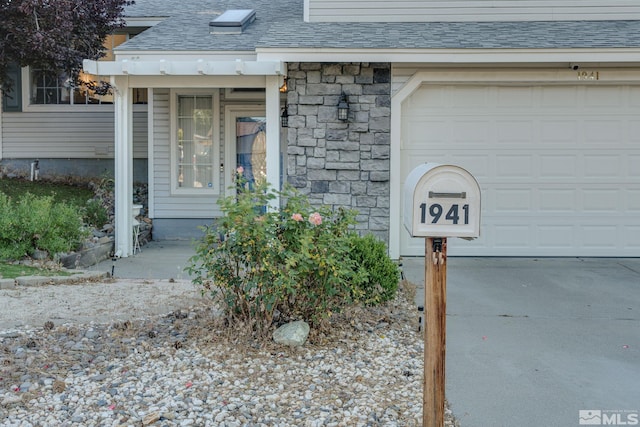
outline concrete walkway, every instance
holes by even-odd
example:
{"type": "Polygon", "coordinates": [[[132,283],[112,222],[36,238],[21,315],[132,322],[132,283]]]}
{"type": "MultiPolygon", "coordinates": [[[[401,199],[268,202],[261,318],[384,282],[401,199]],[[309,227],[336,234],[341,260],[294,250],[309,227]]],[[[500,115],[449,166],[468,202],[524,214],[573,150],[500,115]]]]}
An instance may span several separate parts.
{"type": "Polygon", "coordinates": [[[114,260],[108,259],[88,269],[113,272],[114,277],[137,279],[174,279],[178,280],[189,279],[188,273],[184,270],[189,264],[189,258],[195,255],[195,246],[189,241],[183,240],[175,241],[153,241],[143,246],[140,252],[133,256],[114,260]]]}
{"type": "MultiPolygon", "coordinates": [[[[463,427],[555,427],[579,426],[579,410],[619,411],[603,413],[625,421],[627,416],[640,413],[640,259],[522,258],[449,258],[447,266],[447,399],[463,427]]],[[[150,279],[189,279],[183,270],[195,249],[188,241],[164,241],[147,244],[134,257],[102,262],[95,269],[114,272],[116,277],[150,279]]],[[[408,280],[418,285],[417,305],[424,305],[424,258],[404,258],[403,271],[408,280]]]]}
{"type": "MultiPolygon", "coordinates": [[[[454,413],[464,427],[528,427],[579,426],[579,410],[600,410],[608,419],[615,418],[617,425],[630,425],[640,411],[640,259],[595,259],[449,258],[447,266],[447,327],[446,394],[454,413]]],[[[424,296],[424,258],[404,259],[404,272],[408,279],[421,287],[417,300],[421,306],[424,296]]]]}

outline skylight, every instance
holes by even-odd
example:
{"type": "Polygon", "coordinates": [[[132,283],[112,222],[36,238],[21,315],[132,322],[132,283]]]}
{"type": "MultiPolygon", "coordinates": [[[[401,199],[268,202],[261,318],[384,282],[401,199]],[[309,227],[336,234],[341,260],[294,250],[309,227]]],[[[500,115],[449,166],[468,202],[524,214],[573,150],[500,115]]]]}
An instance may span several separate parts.
{"type": "Polygon", "coordinates": [[[239,9],[237,10],[228,10],[214,20],[209,23],[211,33],[214,34],[220,33],[229,34],[238,34],[242,33],[244,29],[256,19],[256,14],[254,9],[239,9]]]}

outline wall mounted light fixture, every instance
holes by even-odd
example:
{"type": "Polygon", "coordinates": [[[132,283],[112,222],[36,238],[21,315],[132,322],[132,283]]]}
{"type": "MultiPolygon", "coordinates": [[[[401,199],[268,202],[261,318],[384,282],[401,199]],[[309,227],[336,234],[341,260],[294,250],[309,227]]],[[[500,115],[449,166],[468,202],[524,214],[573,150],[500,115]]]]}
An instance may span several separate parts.
{"type": "Polygon", "coordinates": [[[281,118],[281,127],[286,128],[288,127],[288,112],[286,104],[282,110],[280,120],[281,118]]]}
{"type": "Polygon", "coordinates": [[[285,76],[283,80],[283,83],[279,89],[280,93],[286,93],[288,90],[288,78],[285,76]]]}
{"type": "Polygon", "coordinates": [[[338,106],[337,112],[338,114],[338,119],[342,121],[346,121],[348,120],[349,108],[346,97],[344,93],[342,93],[338,106]]]}

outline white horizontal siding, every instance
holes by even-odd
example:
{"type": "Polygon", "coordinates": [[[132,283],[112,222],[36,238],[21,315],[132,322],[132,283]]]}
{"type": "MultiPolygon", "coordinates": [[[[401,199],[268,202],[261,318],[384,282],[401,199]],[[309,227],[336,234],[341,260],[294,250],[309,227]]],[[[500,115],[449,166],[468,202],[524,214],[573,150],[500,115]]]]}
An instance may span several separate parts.
{"type": "Polygon", "coordinates": [[[142,110],[138,111],[138,107],[134,107],[133,118],[133,156],[138,159],[147,158],[148,156],[148,115],[146,107],[142,110]]]}
{"type": "Polygon", "coordinates": [[[171,187],[171,169],[170,104],[170,93],[168,89],[154,89],[153,96],[154,105],[153,110],[154,114],[153,121],[154,133],[153,156],[153,164],[154,218],[213,218],[221,215],[217,202],[217,197],[208,194],[201,196],[189,196],[172,194],[171,187]]]}
{"type": "Polygon", "coordinates": [[[636,0],[409,0],[399,1],[377,0],[307,0],[305,14],[311,22],[450,22],[477,21],[549,21],[572,20],[631,20],[640,18],[640,2],[636,0]]]}
{"type": "MultiPolygon", "coordinates": [[[[114,150],[114,113],[109,111],[89,112],[32,112],[2,113],[2,157],[8,159],[35,158],[55,158],[84,159],[113,158],[114,150]]],[[[147,158],[147,115],[146,108],[136,107],[133,117],[134,158],[147,158]]]]}

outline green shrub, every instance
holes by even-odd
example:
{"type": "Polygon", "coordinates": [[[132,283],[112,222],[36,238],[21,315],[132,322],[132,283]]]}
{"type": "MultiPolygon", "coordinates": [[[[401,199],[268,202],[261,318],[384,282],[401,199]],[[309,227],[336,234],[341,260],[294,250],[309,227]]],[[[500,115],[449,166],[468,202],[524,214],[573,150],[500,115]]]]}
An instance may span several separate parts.
{"type": "Polygon", "coordinates": [[[64,203],[54,203],[52,196],[37,197],[30,193],[26,193],[15,202],[4,194],[0,192],[0,259],[6,260],[19,259],[27,255],[31,255],[36,249],[46,251],[51,255],[60,252],[66,252],[75,248],[87,235],[83,225],[81,214],[78,208],[64,203]]]}
{"type": "Polygon", "coordinates": [[[93,226],[97,228],[102,227],[109,222],[109,217],[106,209],[103,205],[102,201],[98,199],[91,199],[84,205],[83,218],[85,224],[93,226]]]}
{"type": "Polygon", "coordinates": [[[354,222],[354,213],[343,209],[333,213],[329,208],[314,209],[304,197],[288,187],[279,195],[287,204],[279,211],[266,211],[265,207],[276,195],[267,184],[257,184],[254,188],[241,191],[234,197],[222,198],[219,203],[224,214],[215,225],[205,229],[205,238],[196,246],[196,253],[187,269],[195,278],[194,282],[203,286],[203,290],[222,297],[228,319],[249,323],[258,337],[265,337],[272,327],[275,313],[279,312],[283,319],[303,319],[315,326],[319,326],[335,312],[352,302],[351,283],[356,279],[351,259],[347,256],[349,249],[348,227],[354,222]]]}
{"type": "Polygon", "coordinates": [[[370,234],[362,237],[353,233],[349,242],[350,246],[349,257],[360,270],[359,281],[353,284],[353,297],[366,305],[377,305],[390,300],[395,297],[400,276],[399,268],[388,255],[385,243],[370,234]]]}
{"type": "Polygon", "coordinates": [[[19,259],[27,254],[29,246],[22,232],[22,228],[20,224],[21,220],[17,213],[17,209],[10,198],[4,193],[0,192],[0,260],[8,260],[19,259]]]}

